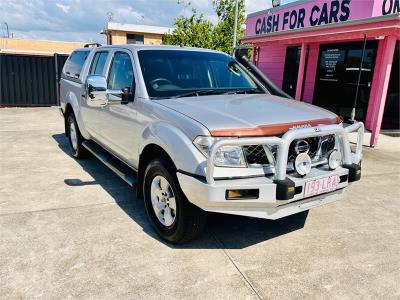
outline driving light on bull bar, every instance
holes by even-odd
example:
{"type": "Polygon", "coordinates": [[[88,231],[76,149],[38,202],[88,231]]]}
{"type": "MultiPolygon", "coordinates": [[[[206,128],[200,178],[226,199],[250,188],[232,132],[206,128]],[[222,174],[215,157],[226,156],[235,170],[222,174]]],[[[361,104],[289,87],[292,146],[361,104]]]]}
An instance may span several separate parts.
{"type": "Polygon", "coordinates": [[[342,157],[341,152],[337,150],[333,150],[330,154],[328,160],[328,164],[330,169],[333,170],[337,168],[341,165],[342,159],[342,157]]]}
{"type": "Polygon", "coordinates": [[[296,156],[294,163],[295,170],[296,170],[298,174],[303,176],[307,174],[311,171],[311,159],[309,155],[305,153],[301,153],[296,156]]]}

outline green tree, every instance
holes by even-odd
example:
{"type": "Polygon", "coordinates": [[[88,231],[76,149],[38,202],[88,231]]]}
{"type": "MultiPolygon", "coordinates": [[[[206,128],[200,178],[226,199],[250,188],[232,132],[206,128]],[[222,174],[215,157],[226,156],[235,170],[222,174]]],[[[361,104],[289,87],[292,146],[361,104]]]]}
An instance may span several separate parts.
{"type": "MultiPolygon", "coordinates": [[[[215,25],[204,18],[203,14],[199,14],[193,7],[191,17],[180,16],[174,20],[175,29],[164,37],[163,44],[188,46],[206,48],[218,50],[231,54],[233,50],[233,33],[235,9],[235,0],[213,0],[213,5],[215,12],[218,17],[218,23],[215,25]]],[[[238,7],[237,40],[239,40],[244,34],[245,13],[244,6],[244,0],[239,0],[238,7]]]]}
{"type": "Polygon", "coordinates": [[[163,40],[163,44],[173,45],[177,45],[193,47],[211,48],[213,45],[213,24],[209,21],[204,18],[203,14],[198,14],[196,10],[192,7],[192,14],[190,17],[178,16],[174,21],[175,29],[171,32],[164,36],[163,40]]]}
{"type": "MultiPolygon", "coordinates": [[[[235,17],[235,0],[213,0],[214,8],[219,20],[214,29],[214,49],[225,52],[229,54],[233,52],[234,19],[235,17]]],[[[244,26],[246,18],[245,15],[244,0],[239,0],[238,5],[237,35],[237,42],[245,33],[244,26]]]]}

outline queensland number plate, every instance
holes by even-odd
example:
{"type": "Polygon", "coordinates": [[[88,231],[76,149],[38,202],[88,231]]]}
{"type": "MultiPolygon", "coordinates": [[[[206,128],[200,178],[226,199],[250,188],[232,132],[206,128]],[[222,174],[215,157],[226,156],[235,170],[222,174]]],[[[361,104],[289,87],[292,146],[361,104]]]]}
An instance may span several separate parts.
{"type": "Polygon", "coordinates": [[[335,175],[336,176],[331,176],[318,179],[306,182],[305,188],[305,192],[304,197],[308,197],[328,192],[336,190],[339,181],[339,177],[335,175]]]}

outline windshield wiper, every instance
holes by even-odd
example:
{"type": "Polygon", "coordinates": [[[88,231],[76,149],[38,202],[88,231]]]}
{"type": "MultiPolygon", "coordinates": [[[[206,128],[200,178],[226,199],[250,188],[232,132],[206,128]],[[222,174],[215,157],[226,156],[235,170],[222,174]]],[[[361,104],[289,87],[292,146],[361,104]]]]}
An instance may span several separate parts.
{"type": "Polygon", "coordinates": [[[250,89],[240,89],[227,91],[222,94],[254,94],[263,93],[263,91],[257,88],[252,88],[250,89]]]}
{"type": "Polygon", "coordinates": [[[204,90],[204,89],[200,90],[196,90],[191,92],[180,94],[170,97],[171,98],[177,98],[188,97],[197,96],[208,95],[229,94],[249,94],[262,93],[264,92],[257,88],[252,88],[248,89],[237,89],[233,90],[225,89],[208,89],[204,90]]]}
{"type": "Polygon", "coordinates": [[[224,91],[221,91],[213,89],[208,89],[206,90],[198,90],[186,93],[175,95],[177,96],[170,97],[173,98],[190,97],[194,96],[209,95],[213,94],[224,93],[224,91]]]}

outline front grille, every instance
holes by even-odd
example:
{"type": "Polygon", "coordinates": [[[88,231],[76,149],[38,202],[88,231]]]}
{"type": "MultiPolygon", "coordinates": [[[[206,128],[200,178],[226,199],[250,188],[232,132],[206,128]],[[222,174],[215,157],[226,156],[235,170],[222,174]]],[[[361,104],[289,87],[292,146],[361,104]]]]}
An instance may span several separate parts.
{"type": "MultiPolygon", "coordinates": [[[[323,160],[331,150],[333,150],[335,146],[335,135],[326,135],[328,136],[319,137],[303,138],[308,143],[309,147],[308,153],[311,158],[313,162],[318,162],[323,160]]],[[[269,162],[263,146],[261,145],[251,145],[247,146],[243,146],[244,155],[249,166],[260,165],[265,166],[271,163],[269,162]]],[[[296,142],[299,140],[294,140],[291,144],[289,148],[288,161],[288,165],[290,166],[298,153],[296,153],[295,148],[296,142]]],[[[271,150],[276,160],[276,148],[271,146],[271,150]]]]}
{"type": "Polygon", "coordinates": [[[249,166],[250,165],[265,165],[269,164],[269,162],[263,147],[262,145],[250,145],[248,146],[243,146],[243,149],[246,160],[249,166]]]}
{"type": "MultiPolygon", "coordinates": [[[[335,135],[327,135],[327,136],[304,138],[304,139],[309,145],[308,155],[309,155],[313,162],[318,162],[325,158],[330,151],[334,149],[335,145],[335,135]]],[[[298,140],[294,140],[289,147],[289,151],[288,162],[290,162],[294,160],[298,153],[297,154],[295,150],[295,146],[298,140]]]]}

